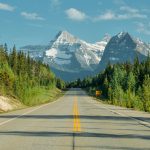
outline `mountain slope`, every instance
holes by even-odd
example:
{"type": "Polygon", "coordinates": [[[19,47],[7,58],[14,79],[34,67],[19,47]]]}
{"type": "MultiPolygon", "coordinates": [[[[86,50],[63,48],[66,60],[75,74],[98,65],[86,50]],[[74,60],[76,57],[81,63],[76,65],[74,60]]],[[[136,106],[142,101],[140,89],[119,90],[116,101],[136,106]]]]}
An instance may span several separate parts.
{"type": "Polygon", "coordinates": [[[50,49],[45,52],[45,55],[43,61],[48,64],[52,67],[59,70],[63,71],[72,72],[79,72],[84,70],[87,71],[92,71],[96,68],[100,61],[104,50],[107,44],[109,37],[105,38],[105,41],[103,41],[93,44],[91,44],[77,38],[66,31],[63,31],[58,33],[53,41],[51,41],[50,45],[50,49]]]}
{"type": "Polygon", "coordinates": [[[149,50],[150,52],[150,47],[146,44],[140,40],[135,38],[133,38],[128,34],[130,33],[124,32],[120,32],[120,33],[113,37],[111,39],[107,45],[106,47],[102,58],[97,69],[97,71],[103,70],[106,66],[109,63],[114,64],[119,62],[120,63],[128,61],[133,62],[134,58],[138,56],[141,61],[146,58],[146,55],[147,57],[149,50]]]}
{"type": "Polygon", "coordinates": [[[49,65],[58,77],[60,77],[65,80],[74,80],[78,78],[82,78],[86,76],[94,74],[104,69],[109,62],[113,64],[120,62],[124,62],[129,61],[133,62],[134,58],[138,56],[140,60],[141,60],[145,59],[148,54],[149,51],[150,53],[150,44],[147,44],[138,38],[136,38],[132,37],[129,33],[125,32],[121,32],[111,38],[109,35],[105,35],[105,37],[100,41],[93,44],[89,43],[86,42],[78,38],[66,31],[60,31],[56,36],[50,43],[49,45],[45,46],[27,46],[22,48],[25,52],[29,51],[30,55],[35,59],[42,60],[44,63],[49,65]]]}
{"type": "Polygon", "coordinates": [[[25,53],[29,53],[30,57],[35,59],[38,60],[43,60],[43,53],[50,47],[47,45],[26,45],[28,46],[24,46],[19,49],[25,53]]]}

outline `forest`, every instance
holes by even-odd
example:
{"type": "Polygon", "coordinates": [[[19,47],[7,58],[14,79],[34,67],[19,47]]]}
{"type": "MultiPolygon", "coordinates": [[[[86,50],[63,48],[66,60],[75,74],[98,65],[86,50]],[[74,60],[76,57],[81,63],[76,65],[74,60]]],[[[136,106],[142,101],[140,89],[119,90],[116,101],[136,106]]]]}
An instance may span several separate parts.
{"type": "MultiPolygon", "coordinates": [[[[134,63],[127,62],[123,63],[113,64],[108,64],[105,70],[94,76],[84,78],[83,80],[79,79],[75,81],[68,83],[67,86],[68,88],[73,87],[79,87],[87,90],[90,95],[95,95],[95,90],[101,90],[102,94],[99,98],[107,103],[122,106],[129,108],[132,108],[140,110],[149,111],[150,113],[150,56],[148,56],[146,60],[141,62],[137,57],[134,61],[134,63]]],[[[49,98],[50,95],[46,94],[50,92],[54,93],[58,89],[65,89],[66,83],[60,79],[58,79],[50,69],[48,65],[42,63],[42,62],[34,60],[35,59],[30,58],[29,54],[26,54],[21,51],[17,51],[15,45],[12,50],[8,52],[7,44],[0,46],[0,95],[13,97],[20,100],[23,104],[28,105],[35,105],[44,102],[39,99],[46,99],[47,102],[46,97],[43,97],[43,93],[49,98]]]]}
{"type": "Polygon", "coordinates": [[[0,46],[0,95],[6,96],[13,97],[20,100],[23,104],[28,105],[33,105],[41,103],[48,101],[49,97],[48,92],[53,91],[51,92],[56,92],[57,88],[62,89],[65,87],[65,82],[60,79],[57,79],[54,74],[50,69],[49,66],[39,61],[35,61],[34,59],[30,58],[29,54],[26,54],[20,51],[17,51],[15,45],[12,50],[8,52],[7,44],[5,44],[0,46]],[[44,93],[45,97],[42,97],[44,93]],[[45,98],[45,101],[41,100],[45,98]]]}
{"type": "Polygon", "coordinates": [[[102,94],[99,98],[107,103],[121,106],[129,108],[133,108],[139,110],[147,111],[150,112],[150,56],[148,56],[146,60],[141,62],[140,61],[137,56],[136,59],[135,57],[134,63],[127,62],[123,63],[113,64],[113,65],[109,63],[104,71],[93,77],[87,77],[82,80],[79,79],[75,81],[68,84],[67,86],[70,87],[78,87],[83,88],[87,90],[89,94],[94,95],[96,90],[101,90],[102,94]]]}

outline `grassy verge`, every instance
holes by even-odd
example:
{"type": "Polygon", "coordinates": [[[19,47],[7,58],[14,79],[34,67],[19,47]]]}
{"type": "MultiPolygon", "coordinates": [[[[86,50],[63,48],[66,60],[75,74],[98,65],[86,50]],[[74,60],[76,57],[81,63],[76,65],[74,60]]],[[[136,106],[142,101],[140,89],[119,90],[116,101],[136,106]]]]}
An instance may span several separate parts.
{"type": "Polygon", "coordinates": [[[30,91],[23,100],[23,103],[28,106],[33,106],[42,104],[56,100],[58,98],[64,94],[65,93],[60,90],[56,88],[47,89],[43,88],[35,88],[31,90],[30,91]]]}
{"type": "Polygon", "coordinates": [[[9,103],[8,104],[12,106],[12,109],[10,110],[6,110],[6,111],[0,108],[0,113],[10,112],[13,111],[23,109],[25,108],[39,105],[50,102],[57,100],[57,99],[65,94],[65,91],[62,91],[56,88],[47,89],[43,88],[35,88],[31,90],[26,93],[26,96],[23,97],[22,101],[21,101],[17,99],[12,96],[3,96],[6,97],[9,99],[9,103]]]}

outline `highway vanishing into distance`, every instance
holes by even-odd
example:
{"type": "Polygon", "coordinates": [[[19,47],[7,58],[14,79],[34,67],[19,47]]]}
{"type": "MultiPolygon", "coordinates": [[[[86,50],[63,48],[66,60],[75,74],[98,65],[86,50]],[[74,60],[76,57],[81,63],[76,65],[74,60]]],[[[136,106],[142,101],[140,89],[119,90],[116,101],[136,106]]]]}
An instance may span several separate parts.
{"type": "Polygon", "coordinates": [[[25,109],[3,114],[0,115],[0,150],[150,150],[150,114],[148,113],[130,110],[128,109],[110,105],[100,103],[87,95],[83,90],[79,89],[70,89],[65,95],[54,102],[35,107],[25,109]]]}

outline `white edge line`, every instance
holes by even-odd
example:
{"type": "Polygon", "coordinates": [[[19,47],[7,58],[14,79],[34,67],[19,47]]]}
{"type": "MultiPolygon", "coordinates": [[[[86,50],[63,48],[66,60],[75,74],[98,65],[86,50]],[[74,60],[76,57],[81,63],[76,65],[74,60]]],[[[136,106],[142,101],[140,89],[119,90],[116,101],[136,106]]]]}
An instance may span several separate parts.
{"type": "MultiPolygon", "coordinates": [[[[127,117],[131,119],[136,121],[138,123],[145,126],[150,128],[150,123],[139,119],[137,119],[131,116],[125,115],[127,114],[120,113],[116,111],[110,109],[104,106],[100,106],[103,108],[109,111],[117,114],[121,116],[127,117]]],[[[98,103],[100,103],[99,101],[98,103]]]]}
{"type": "Polygon", "coordinates": [[[37,110],[48,105],[55,103],[61,100],[61,99],[51,102],[47,103],[49,104],[45,104],[36,108],[26,112],[18,116],[13,118],[0,123],[0,126],[12,121],[25,115],[37,110]]]}

